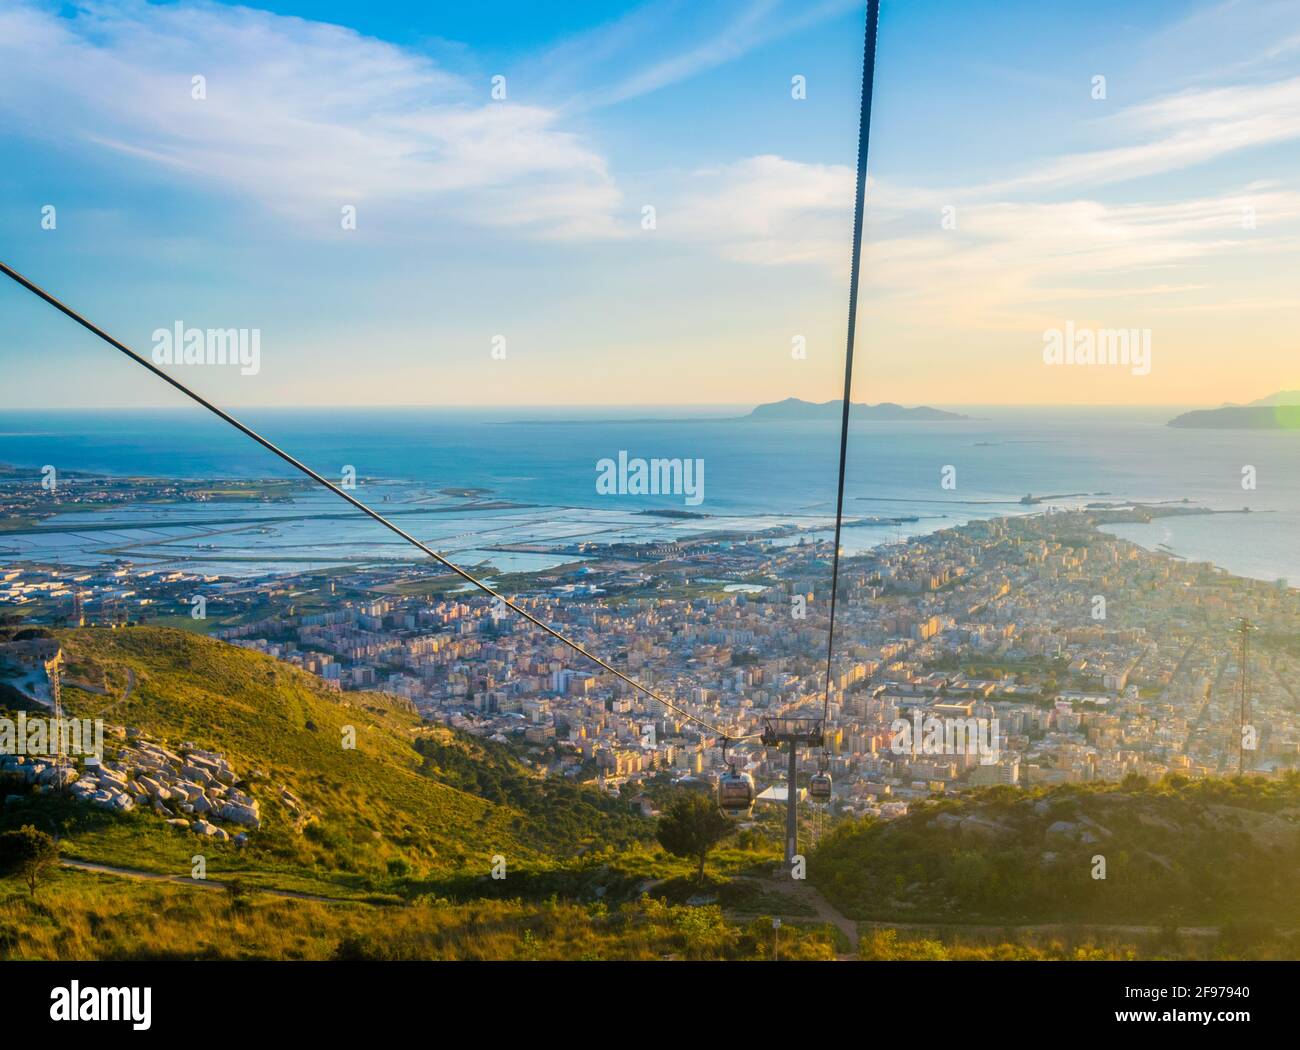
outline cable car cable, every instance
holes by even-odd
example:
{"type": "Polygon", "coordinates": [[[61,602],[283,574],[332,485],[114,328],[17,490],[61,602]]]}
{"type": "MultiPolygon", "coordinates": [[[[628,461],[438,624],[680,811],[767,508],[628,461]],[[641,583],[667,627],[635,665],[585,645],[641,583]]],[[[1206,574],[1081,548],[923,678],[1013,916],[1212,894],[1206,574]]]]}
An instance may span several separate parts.
{"type": "Polygon", "coordinates": [[[827,649],[823,723],[828,720],[833,656],[844,495],[851,400],[861,253],[862,247],[870,120],[875,67],[879,0],[868,0],[864,47],[853,237],[851,264],[843,398],[840,440],[836,513],[827,649]]]}
{"type": "Polygon", "coordinates": [[[225,411],[215,405],[99,327],[5,263],[0,260],[0,271],[105,342],[148,370],[315,482],[324,487],[476,587],[571,649],[666,708],[702,726],[712,734],[728,737],[721,729],[679,707],[608,663],[431,548],[367,505],[327,479],[225,411]]]}
{"type": "MultiPolygon", "coordinates": [[[[404,530],[384,516],[327,479],[124,344],[1,260],[0,271],[53,307],[312,480],[328,490],[561,643],[646,696],[723,739],[724,752],[729,743],[761,735],[735,737],[669,701],[594,654],[404,530]]],[[[879,0],[868,0],[865,37],[848,322],[837,495],[823,721],[828,717],[846,465],[866,177],[866,167],[875,59],[879,0]]]]}

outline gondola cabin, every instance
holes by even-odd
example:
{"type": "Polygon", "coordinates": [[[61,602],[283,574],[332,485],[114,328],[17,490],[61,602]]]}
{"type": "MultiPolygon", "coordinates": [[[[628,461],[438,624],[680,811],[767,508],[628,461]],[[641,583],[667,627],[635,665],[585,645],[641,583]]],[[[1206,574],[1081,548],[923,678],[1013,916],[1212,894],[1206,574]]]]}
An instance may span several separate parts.
{"type": "Polygon", "coordinates": [[[754,780],[748,773],[737,773],[732,766],[728,772],[720,776],[718,784],[718,804],[723,813],[731,817],[746,818],[752,814],[756,796],[754,780]]]}

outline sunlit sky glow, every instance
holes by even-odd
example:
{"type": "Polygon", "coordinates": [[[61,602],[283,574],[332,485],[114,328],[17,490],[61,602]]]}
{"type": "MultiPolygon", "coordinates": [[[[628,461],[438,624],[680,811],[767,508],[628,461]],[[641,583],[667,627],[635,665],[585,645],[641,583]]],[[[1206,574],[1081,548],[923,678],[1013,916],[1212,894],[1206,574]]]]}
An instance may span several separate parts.
{"type": "MultiPolygon", "coordinates": [[[[0,1],[0,256],[144,352],[158,327],[260,328],[262,370],[181,367],[176,374],[227,405],[448,404],[713,404],[838,397],[841,376],[863,17],[858,4],[829,0],[540,5],[277,3],[257,8],[195,2],[61,4],[0,1]],[[342,206],[357,207],[357,229],[340,229],[342,206]],[[44,205],[57,207],[57,229],[41,229],[44,205]],[[791,98],[792,76],[806,77],[807,99],[791,98]],[[193,75],[206,77],[207,99],[191,98],[193,75]],[[489,97],[495,75],[506,77],[506,100],[489,97]],[[794,336],[806,339],[807,360],[790,356],[794,336]],[[643,206],[655,207],[656,229],[642,229],[643,206]],[[496,335],[505,336],[505,361],[490,354],[496,335]]],[[[937,404],[1220,404],[1300,386],[1300,4],[1288,2],[883,2],[855,399],[937,404]],[[1043,331],[1072,325],[1151,330],[1151,374],[1121,368],[1043,365],[1043,331]]],[[[0,288],[0,408],[175,404],[172,393],[9,282],[0,288]]]]}

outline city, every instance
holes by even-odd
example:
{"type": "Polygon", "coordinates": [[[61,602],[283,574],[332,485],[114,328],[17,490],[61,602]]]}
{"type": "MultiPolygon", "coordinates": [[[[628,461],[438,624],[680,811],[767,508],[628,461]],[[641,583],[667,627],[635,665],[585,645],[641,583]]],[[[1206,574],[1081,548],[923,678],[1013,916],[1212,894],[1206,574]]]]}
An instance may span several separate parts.
{"type": "MultiPolygon", "coordinates": [[[[911,801],[996,783],[1028,786],[1168,776],[1278,775],[1298,767],[1300,720],[1291,674],[1300,596],[1282,582],[1252,581],[1114,538],[1097,526],[1123,514],[1110,509],[1057,511],[968,523],[845,560],[826,746],[837,815],[902,816],[911,801]],[[925,747],[919,730],[933,719],[996,731],[987,747],[925,747]],[[1244,618],[1258,634],[1249,664],[1247,744],[1244,750],[1238,635],[1244,618]]],[[[240,580],[184,571],[118,564],[99,570],[17,567],[0,570],[0,608],[37,604],[51,623],[107,627],[166,618],[299,667],[336,690],[373,690],[410,700],[425,720],[518,745],[538,770],[627,796],[655,777],[681,783],[714,781],[726,767],[718,739],[580,659],[491,599],[469,594],[454,576],[407,565],[346,575],[309,573],[240,580]]],[[[761,782],[780,785],[785,777],[783,757],[750,741],[767,715],[821,714],[829,552],[825,542],[757,537],[637,545],[580,544],[581,559],[551,571],[513,576],[513,599],[593,652],[600,652],[737,739],[729,757],[761,782]]]]}
{"type": "Polygon", "coordinates": [[[584,1034],[652,1024],[656,1041],[714,1036],[687,1016],[694,1000],[725,1008],[720,1037],[848,1041],[813,1024],[842,1017],[861,1038],[1048,1033],[1286,1023],[1300,955],[1300,493],[1300,38],[1295,0],[971,4],[962,0],[606,0],[570,4],[210,0],[0,0],[0,795],[0,1031],[72,1024],[163,1035],[386,1036],[390,1029],[532,1039],[572,1018],[584,1034]]]}

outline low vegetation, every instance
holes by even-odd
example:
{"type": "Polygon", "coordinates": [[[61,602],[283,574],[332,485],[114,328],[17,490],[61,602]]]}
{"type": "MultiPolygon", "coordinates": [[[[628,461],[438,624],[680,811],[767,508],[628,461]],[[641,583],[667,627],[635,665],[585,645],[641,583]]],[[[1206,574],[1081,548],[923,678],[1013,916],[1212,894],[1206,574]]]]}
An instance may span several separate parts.
{"type": "Polygon", "coordinates": [[[1133,777],[1121,784],[1076,785],[1031,791],[1002,787],[920,805],[901,820],[845,823],[826,836],[808,862],[811,881],[845,914],[860,919],[903,921],[1213,925],[1262,921],[1300,928],[1300,904],[1292,886],[1300,859],[1300,775],[1281,780],[1248,779],[1192,781],[1176,776],[1152,785],[1133,777]]]}
{"type": "MultiPolygon", "coordinates": [[[[477,901],[459,906],[439,898],[424,898],[401,907],[321,903],[183,886],[141,884],[64,870],[35,901],[0,882],[0,958],[75,960],[151,959],[416,960],[737,960],[770,958],[774,943],[770,920],[729,921],[718,906],[686,907],[646,897],[618,905],[566,902],[477,901]]],[[[830,959],[835,951],[834,933],[823,926],[785,924],[779,933],[781,959],[830,959]]]]}

